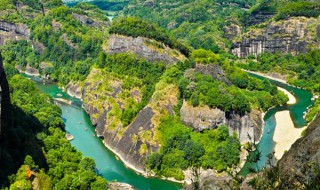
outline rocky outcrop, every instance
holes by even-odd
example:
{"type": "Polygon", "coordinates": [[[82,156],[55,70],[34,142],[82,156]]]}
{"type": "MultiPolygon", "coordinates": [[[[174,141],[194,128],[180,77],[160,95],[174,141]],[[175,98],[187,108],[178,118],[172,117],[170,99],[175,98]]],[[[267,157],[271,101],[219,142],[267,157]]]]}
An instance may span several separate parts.
{"type": "Polygon", "coordinates": [[[3,45],[7,42],[5,41],[14,40],[22,40],[20,39],[28,40],[30,35],[30,30],[26,25],[22,24],[16,24],[0,20],[0,45],[3,45]]]}
{"type": "Polygon", "coordinates": [[[66,90],[68,94],[79,99],[82,99],[82,92],[80,83],[77,83],[69,82],[67,86],[66,85],[66,90]]]}
{"type": "Polygon", "coordinates": [[[87,16],[82,14],[72,13],[73,18],[76,20],[80,21],[81,23],[82,24],[86,26],[92,27],[96,27],[101,29],[102,28],[107,27],[111,24],[110,23],[105,21],[105,22],[98,20],[93,19],[87,16]]]}
{"type": "Polygon", "coordinates": [[[319,185],[320,173],[319,169],[320,165],[320,115],[318,115],[312,123],[308,127],[304,136],[296,141],[291,147],[289,151],[284,154],[282,158],[279,162],[280,179],[284,182],[287,189],[295,189],[298,187],[304,187],[306,184],[311,185],[312,182],[317,182],[319,185]]]}
{"type": "Polygon", "coordinates": [[[299,17],[295,18],[290,18],[290,19],[277,22],[269,22],[265,28],[253,28],[248,32],[244,34],[234,42],[231,49],[231,53],[239,57],[245,57],[249,55],[257,56],[257,55],[262,53],[269,52],[273,53],[278,52],[286,54],[289,53],[296,55],[300,53],[306,53],[310,47],[320,48],[319,32],[320,26],[320,18],[312,18],[299,17]]]}
{"type": "Polygon", "coordinates": [[[209,75],[214,79],[221,81],[229,85],[231,85],[231,82],[227,79],[226,74],[225,74],[223,69],[217,64],[197,64],[194,70],[196,72],[200,73],[204,75],[209,75]]]}
{"type": "Polygon", "coordinates": [[[149,61],[154,62],[158,61],[162,61],[169,64],[176,62],[180,60],[184,60],[185,58],[181,53],[168,47],[163,44],[153,40],[142,37],[138,37],[136,38],[119,35],[111,35],[107,44],[105,51],[110,54],[115,53],[121,53],[130,52],[135,54],[140,57],[144,58],[149,61]]]}
{"type": "Polygon", "coordinates": [[[224,33],[227,39],[232,40],[236,37],[241,34],[241,29],[239,25],[232,24],[229,26],[224,26],[223,31],[224,29],[224,33]]]}
{"type": "Polygon", "coordinates": [[[160,146],[156,136],[156,128],[160,122],[160,118],[166,113],[174,114],[174,106],[177,105],[178,99],[177,101],[178,87],[175,85],[163,85],[163,83],[155,87],[156,90],[148,104],[140,111],[136,114],[131,123],[126,126],[120,119],[119,112],[123,111],[125,107],[128,107],[127,102],[140,102],[142,97],[141,89],[136,87],[130,90],[123,89],[121,79],[112,78],[102,71],[94,68],[89,75],[84,85],[83,94],[83,106],[85,110],[90,116],[91,121],[96,127],[96,131],[98,136],[102,137],[105,144],[108,148],[117,153],[120,158],[137,169],[143,172],[145,158],[153,152],[157,152],[160,146]],[[130,97],[125,99],[124,95],[130,97]]]}
{"type": "Polygon", "coordinates": [[[232,132],[236,132],[241,143],[251,142],[248,136],[249,134],[252,140],[259,141],[260,137],[262,133],[262,127],[263,123],[260,111],[255,110],[248,114],[242,116],[236,113],[228,113],[228,114],[217,108],[213,109],[207,106],[199,107],[193,107],[192,105],[188,105],[185,101],[182,107],[181,106],[180,115],[181,121],[186,125],[193,127],[195,131],[202,131],[208,129],[212,129],[216,128],[221,125],[225,125],[228,126],[230,135],[234,133],[232,132]]]}

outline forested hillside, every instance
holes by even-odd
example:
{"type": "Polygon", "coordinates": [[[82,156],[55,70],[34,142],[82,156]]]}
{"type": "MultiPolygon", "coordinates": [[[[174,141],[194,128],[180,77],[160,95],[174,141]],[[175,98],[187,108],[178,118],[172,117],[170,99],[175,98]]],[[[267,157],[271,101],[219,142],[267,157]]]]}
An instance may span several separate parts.
{"type": "MultiPolygon", "coordinates": [[[[218,173],[232,171],[240,162],[241,147],[260,140],[262,132],[262,113],[273,107],[286,104],[288,97],[267,80],[260,80],[251,76],[242,69],[265,72],[274,72],[286,75],[289,83],[319,93],[319,51],[315,48],[319,41],[319,28],[317,21],[319,14],[319,2],[306,1],[206,0],[173,1],[169,0],[141,1],[136,0],[126,1],[95,1],[77,4],[78,1],[65,1],[70,7],[65,6],[61,0],[32,1],[20,0],[2,0],[0,6],[0,48],[9,82],[13,114],[13,123],[7,128],[2,158],[1,179],[4,187],[15,188],[24,183],[29,190],[33,184],[25,178],[25,173],[31,170],[37,173],[38,185],[46,189],[107,189],[107,182],[101,177],[96,175],[94,161],[89,158],[84,158],[65,138],[64,124],[61,115],[61,110],[54,104],[51,98],[40,93],[32,82],[17,74],[23,72],[34,74],[54,82],[66,91],[82,100],[83,109],[88,113],[98,135],[118,156],[138,169],[157,176],[172,177],[178,180],[186,179],[186,171],[191,170],[195,176],[200,168],[207,170],[212,169],[218,173]],[[279,51],[280,44],[292,53],[287,55],[279,51]],[[263,51],[256,41],[274,49],[263,51]],[[111,22],[108,17],[110,11],[117,17],[111,22]],[[80,182],[77,176],[86,176],[80,182]],[[267,40],[275,46],[268,45],[267,40]],[[14,162],[8,162],[14,158],[14,162]]],[[[306,117],[310,122],[319,110],[318,101],[306,117]]]]}

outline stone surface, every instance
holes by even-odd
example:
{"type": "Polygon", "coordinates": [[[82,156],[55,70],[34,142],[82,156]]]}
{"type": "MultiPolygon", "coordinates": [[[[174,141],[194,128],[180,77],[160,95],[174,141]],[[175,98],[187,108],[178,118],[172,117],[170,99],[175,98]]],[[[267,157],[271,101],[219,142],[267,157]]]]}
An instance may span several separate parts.
{"type": "Polygon", "coordinates": [[[67,86],[66,87],[67,93],[70,95],[79,99],[82,99],[82,92],[80,83],[77,83],[69,82],[67,86]]]}
{"type": "Polygon", "coordinates": [[[221,81],[229,85],[231,85],[231,82],[227,79],[226,75],[223,70],[219,65],[215,64],[197,64],[194,70],[196,71],[194,72],[198,72],[204,75],[209,75],[214,79],[221,81]]]}
{"type": "Polygon", "coordinates": [[[81,22],[81,24],[86,25],[84,26],[95,27],[100,28],[100,29],[104,27],[108,27],[110,24],[109,22],[105,22],[93,19],[88,17],[88,16],[80,14],[74,13],[72,13],[73,18],[81,22]]]}
{"type": "Polygon", "coordinates": [[[7,41],[12,40],[19,40],[23,39],[24,40],[28,40],[30,35],[30,30],[26,25],[22,24],[16,24],[0,20],[0,46],[5,44],[7,41]]]}
{"type": "Polygon", "coordinates": [[[307,184],[313,180],[319,179],[320,173],[319,174],[320,160],[320,115],[318,115],[312,123],[308,127],[304,136],[296,141],[291,147],[289,151],[285,153],[279,163],[280,178],[285,184],[288,189],[295,189],[305,183],[307,184]]]}
{"type": "Polygon", "coordinates": [[[193,127],[195,131],[202,131],[208,129],[212,129],[216,128],[221,125],[225,125],[228,126],[230,135],[234,133],[232,132],[236,132],[241,143],[251,142],[248,136],[248,134],[251,136],[252,140],[259,141],[260,137],[262,133],[262,128],[263,122],[261,116],[261,112],[256,110],[255,110],[248,114],[241,116],[235,113],[226,113],[221,110],[216,108],[214,109],[207,107],[209,106],[198,107],[194,107],[184,102],[181,108],[180,112],[181,120],[185,125],[193,127]]]}
{"type": "MultiPolygon", "coordinates": [[[[253,55],[256,56],[262,53],[269,52],[273,53],[278,52],[286,54],[289,53],[296,55],[300,53],[307,53],[309,46],[320,48],[319,32],[319,28],[320,18],[312,18],[298,17],[296,18],[290,18],[290,19],[277,22],[269,22],[265,28],[253,28],[248,32],[244,34],[239,38],[234,41],[231,48],[231,53],[239,57],[245,57],[249,55],[253,55]]],[[[238,31],[234,31],[235,34],[238,31]]]]}
{"type": "Polygon", "coordinates": [[[183,55],[177,51],[170,48],[161,43],[146,38],[140,37],[135,38],[119,35],[111,35],[110,37],[106,48],[105,51],[110,54],[115,53],[121,53],[130,52],[135,54],[139,57],[145,58],[147,60],[153,62],[158,61],[162,61],[169,64],[185,59],[183,55]],[[151,44],[158,44],[156,45],[160,47],[155,47],[151,44]]]}

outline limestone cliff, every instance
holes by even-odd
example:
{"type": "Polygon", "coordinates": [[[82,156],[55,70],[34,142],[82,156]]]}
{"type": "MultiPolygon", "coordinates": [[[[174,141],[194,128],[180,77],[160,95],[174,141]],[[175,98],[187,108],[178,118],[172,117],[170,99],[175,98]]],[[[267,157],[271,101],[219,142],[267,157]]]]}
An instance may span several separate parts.
{"type": "Polygon", "coordinates": [[[101,70],[94,69],[90,74],[84,86],[83,99],[84,99],[83,106],[86,111],[90,116],[91,120],[96,127],[97,134],[104,139],[104,143],[111,149],[117,153],[123,160],[133,165],[138,169],[143,170],[145,157],[159,149],[159,145],[157,137],[157,126],[159,125],[161,116],[168,113],[174,114],[173,108],[177,103],[178,86],[167,84],[156,85],[156,89],[149,103],[140,111],[129,125],[125,126],[120,119],[121,111],[126,107],[128,102],[133,102],[137,103],[141,101],[141,91],[139,88],[125,89],[122,84],[122,80],[109,76],[101,70]],[[130,97],[124,97],[124,94],[128,94],[130,97]]]}
{"type": "Polygon", "coordinates": [[[23,39],[24,40],[28,40],[30,35],[30,30],[26,25],[22,24],[16,24],[0,20],[0,46],[5,44],[7,41],[12,40],[19,40],[23,39]]]}
{"type": "Polygon", "coordinates": [[[180,111],[181,120],[185,125],[193,127],[197,131],[202,131],[208,129],[212,129],[216,128],[221,125],[225,125],[228,126],[230,134],[233,134],[235,131],[241,143],[251,142],[248,136],[252,137],[252,140],[259,141],[260,137],[262,133],[262,128],[263,120],[262,122],[261,112],[257,110],[254,110],[250,113],[244,115],[240,115],[236,113],[226,113],[219,109],[212,109],[207,106],[199,107],[193,107],[192,105],[188,105],[185,101],[180,111]]]}
{"type": "Polygon", "coordinates": [[[110,54],[115,53],[121,53],[130,52],[135,54],[140,57],[144,58],[149,61],[153,62],[158,61],[162,61],[170,64],[176,62],[180,60],[184,60],[185,58],[181,53],[168,47],[161,43],[154,40],[149,39],[142,37],[132,38],[134,37],[128,37],[120,35],[111,35],[108,40],[106,44],[105,51],[110,54]]]}
{"type": "Polygon", "coordinates": [[[231,53],[239,57],[245,57],[249,55],[257,56],[259,54],[267,52],[275,53],[276,52],[285,53],[290,53],[296,55],[299,53],[306,53],[310,47],[320,48],[320,18],[314,18],[296,17],[294,18],[290,18],[287,20],[278,21],[278,22],[273,21],[266,24],[266,27],[260,28],[253,28],[239,37],[235,39],[231,49],[231,53]]]}
{"type": "Polygon", "coordinates": [[[307,128],[304,136],[296,141],[291,147],[289,151],[285,153],[279,163],[280,178],[285,184],[288,189],[295,189],[298,187],[305,187],[306,184],[310,185],[314,182],[319,182],[320,177],[320,173],[319,169],[320,165],[320,115],[318,115],[312,123],[307,128]]]}

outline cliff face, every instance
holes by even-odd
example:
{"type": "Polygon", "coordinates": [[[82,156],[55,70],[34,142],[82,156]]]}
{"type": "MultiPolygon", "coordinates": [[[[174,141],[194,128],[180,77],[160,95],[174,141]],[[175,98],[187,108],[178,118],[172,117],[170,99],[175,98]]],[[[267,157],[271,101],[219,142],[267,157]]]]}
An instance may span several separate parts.
{"type": "Polygon", "coordinates": [[[295,189],[298,187],[302,187],[306,184],[312,184],[312,182],[319,182],[320,177],[320,173],[319,169],[320,165],[320,115],[318,115],[312,123],[308,127],[304,136],[296,141],[291,147],[289,151],[285,153],[279,163],[280,178],[285,184],[289,189],[295,189]]]}
{"type": "Polygon", "coordinates": [[[262,126],[263,122],[261,118],[261,111],[255,110],[248,114],[242,116],[238,114],[234,113],[230,113],[228,114],[218,109],[212,109],[207,106],[201,107],[193,107],[185,102],[180,110],[181,120],[185,125],[193,127],[197,131],[202,131],[208,129],[212,129],[216,128],[221,125],[226,125],[229,129],[229,133],[232,135],[235,131],[241,143],[251,142],[248,136],[249,134],[252,140],[259,141],[262,131],[262,126]]]}
{"type": "Polygon", "coordinates": [[[125,126],[120,119],[121,111],[126,107],[128,102],[141,102],[141,90],[136,87],[130,90],[127,90],[122,87],[122,80],[113,78],[99,70],[93,70],[90,74],[84,86],[83,95],[83,107],[90,116],[91,120],[96,127],[97,134],[104,139],[104,143],[112,150],[118,154],[122,159],[133,165],[143,171],[145,158],[153,152],[156,152],[159,148],[159,143],[156,135],[161,116],[166,113],[174,114],[173,108],[177,103],[177,99],[178,87],[174,85],[156,85],[156,90],[148,104],[138,113],[130,124],[125,126]],[[128,98],[124,98],[123,94],[130,94],[128,98]]]}
{"type": "Polygon", "coordinates": [[[22,24],[16,24],[0,20],[0,45],[3,45],[7,42],[5,41],[14,40],[21,40],[21,39],[25,40],[29,39],[30,33],[30,31],[26,25],[22,24]]]}
{"type": "Polygon", "coordinates": [[[106,52],[110,54],[115,53],[119,53],[130,52],[135,54],[139,57],[145,58],[147,60],[151,62],[160,61],[171,64],[180,60],[184,60],[185,58],[181,53],[168,47],[163,44],[153,40],[141,37],[134,38],[118,35],[111,35],[107,43],[107,47],[105,48],[104,48],[106,52]]]}
{"type": "Polygon", "coordinates": [[[235,40],[233,44],[231,49],[231,53],[239,57],[245,57],[249,55],[257,56],[259,54],[267,52],[276,53],[274,52],[286,53],[284,54],[290,53],[296,55],[299,53],[307,53],[309,46],[313,47],[320,48],[320,40],[319,42],[320,34],[320,18],[312,18],[298,17],[296,18],[290,18],[290,19],[277,22],[272,21],[268,23],[266,27],[262,28],[254,28],[244,34],[239,38],[235,40]]]}

